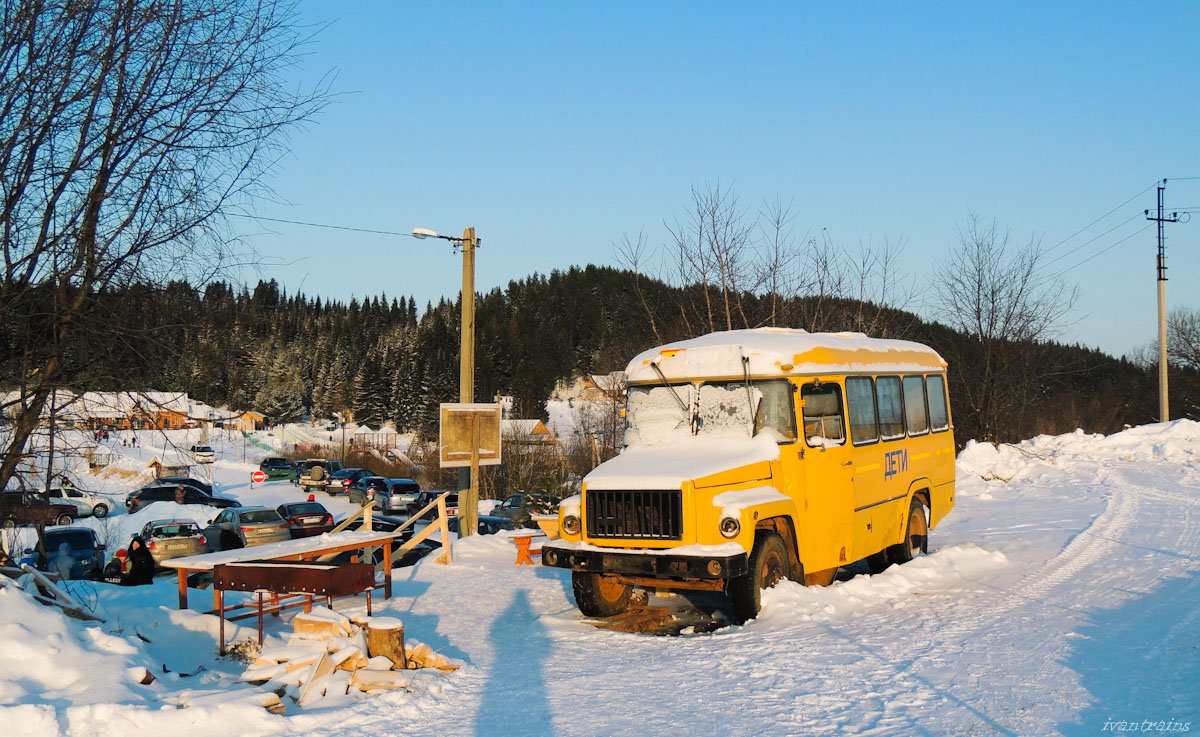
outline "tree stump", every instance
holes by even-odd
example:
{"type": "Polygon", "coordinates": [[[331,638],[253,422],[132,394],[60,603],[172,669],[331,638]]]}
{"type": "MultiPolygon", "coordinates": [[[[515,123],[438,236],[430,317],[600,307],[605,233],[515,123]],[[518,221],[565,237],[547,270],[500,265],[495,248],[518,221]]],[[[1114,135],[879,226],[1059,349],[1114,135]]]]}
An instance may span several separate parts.
{"type": "Polygon", "coordinates": [[[367,624],[366,629],[368,653],[369,657],[382,656],[388,657],[394,663],[396,668],[402,669],[407,668],[407,660],[405,652],[403,624],[401,620],[391,617],[377,617],[371,619],[367,624]]]}

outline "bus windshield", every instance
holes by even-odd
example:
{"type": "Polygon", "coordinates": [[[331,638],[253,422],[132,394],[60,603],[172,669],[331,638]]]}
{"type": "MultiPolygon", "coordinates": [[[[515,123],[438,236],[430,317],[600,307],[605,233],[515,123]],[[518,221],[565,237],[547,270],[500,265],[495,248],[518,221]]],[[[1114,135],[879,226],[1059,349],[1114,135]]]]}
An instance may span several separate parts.
{"type": "Polygon", "coordinates": [[[625,441],[627,446],[636,447],[663,445],[691,437],[747,438],[766,433],[779,443],[796,439],[795,420],[790,383],[785,380],[754,381],[736,381],[651,386],[630,386],[626,411],[627,428],[625,441]],[[688,408],[680,407],[680,398],[688,408]]]}

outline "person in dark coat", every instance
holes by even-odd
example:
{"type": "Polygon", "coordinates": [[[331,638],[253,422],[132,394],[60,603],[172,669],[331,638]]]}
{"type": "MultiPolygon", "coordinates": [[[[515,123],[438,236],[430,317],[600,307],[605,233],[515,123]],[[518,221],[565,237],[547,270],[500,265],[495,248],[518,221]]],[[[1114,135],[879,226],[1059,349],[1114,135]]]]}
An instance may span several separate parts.
{"type": "Polygon", "coordinates": [[[129,546],[129,572],[126,579],[127,585],[140,585],[152,583],[155,569],[155,562],[142,537],[134,536],[129,546]]]}

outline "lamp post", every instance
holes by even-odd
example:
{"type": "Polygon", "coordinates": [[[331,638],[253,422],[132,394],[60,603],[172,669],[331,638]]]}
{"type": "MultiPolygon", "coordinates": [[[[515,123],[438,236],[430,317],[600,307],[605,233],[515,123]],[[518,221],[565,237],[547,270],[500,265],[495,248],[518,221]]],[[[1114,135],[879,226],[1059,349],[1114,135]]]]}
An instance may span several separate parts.
{"type": "MultiPolygon", "coordinates": [[[[432,237],[450,241],[463,250],[461,315],[460,364],[460,403],[474,403],[475,290],[474,286],[475,266],[475,250],[480,246],[473,227],[466,227],[461,238],[439,234],[435,231],[423,228],[414,228],[412,235],[419,239],[432,237]]],[[[471,497],[471,472],[469,468],[459,468],[458,477],[461,505],[468,513],[467,520],[473,520],[478,500],[471,497]]],[[[475,533],[473,526],[460,524],[460,536],[465,537],[475,533]]]]}

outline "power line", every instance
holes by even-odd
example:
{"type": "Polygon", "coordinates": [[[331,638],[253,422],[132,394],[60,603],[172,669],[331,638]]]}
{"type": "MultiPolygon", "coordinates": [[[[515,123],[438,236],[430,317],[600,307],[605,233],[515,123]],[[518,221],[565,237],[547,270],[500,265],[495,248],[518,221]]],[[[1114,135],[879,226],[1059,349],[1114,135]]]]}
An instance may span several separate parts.
{"type": "Polygon", "coordinates": [[[1080,250],[1090,244],[1111,233],[1115,230],[1143,215],[1143,213],[1138,213],[1123,221],[1104,232],[1060,255],[1054,259],[1044,264],[1041,268],[1046,268],[1055,263],[1080,250]]]}
{"type": "Polygon", "coordinates": [[[319,223],[251,215],[234,213],[233,216],[260,221],[265,221],[329,229],[357,232],[376,234],[393,236],[416,237],[411,233],[399,232],[319,223]]]}
{"type": "Polygon", "coordinates": [[[1147,224],[1138,230],[1115,242],[1094,254],[1075,264],[1055,274],[1053,278],[1057,278],[1111,250],[1117,246],[1127,241],[1137,235],[1152,227],[1151,224],[1147,224]]]}
{"type": "Polygon", "coordinates": [[[1118,210],[1132,202],[1144,193],[1158,185],[1157,181],[1140,191],[1122,203],[1060,241],[1047,249],[1046,254],[1052,251],[1104,219],[1118,210]]]}

